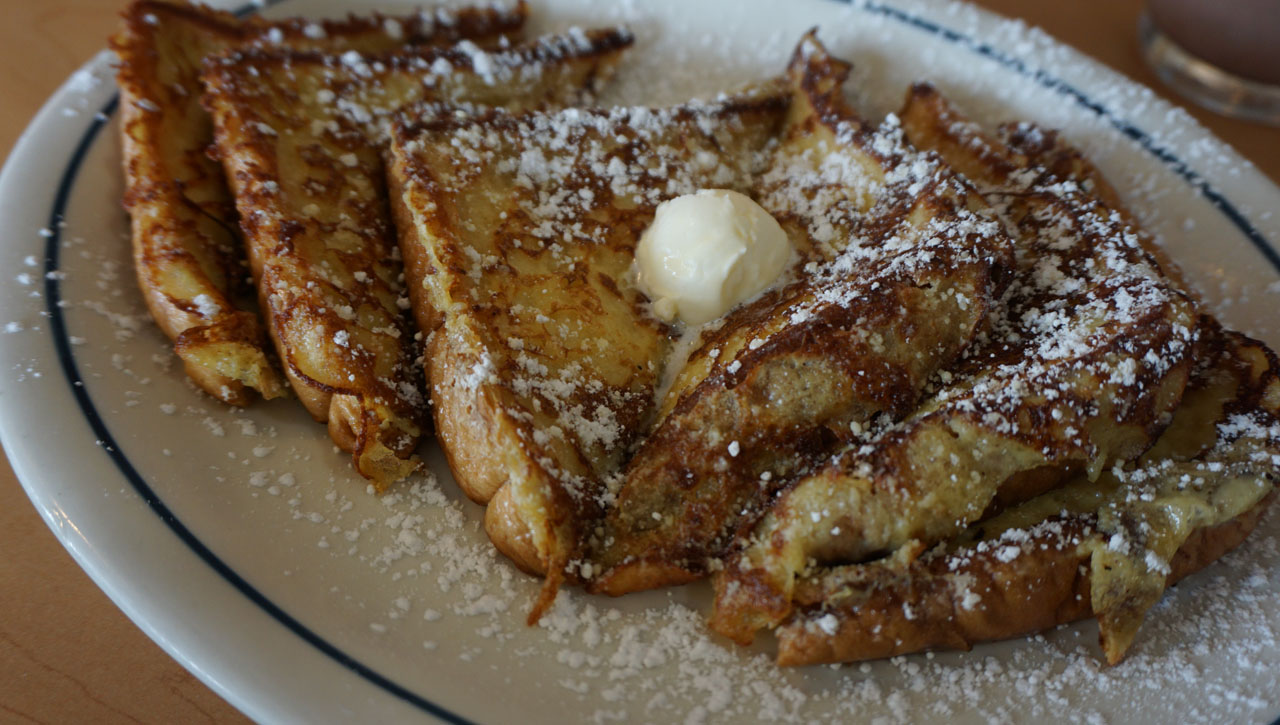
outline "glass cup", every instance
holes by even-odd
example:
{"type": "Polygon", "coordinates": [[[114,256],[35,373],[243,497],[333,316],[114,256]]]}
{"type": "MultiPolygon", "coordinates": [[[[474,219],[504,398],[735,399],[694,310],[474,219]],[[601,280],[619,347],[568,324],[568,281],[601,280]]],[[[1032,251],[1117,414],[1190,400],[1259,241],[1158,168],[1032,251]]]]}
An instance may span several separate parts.
{"type": "Polygon", "coordinates": [[[1222,114],[1280,126],[1280,0],[1149,0],[1139,23],[1139,36],[1145,58],[1163,82],[1194,102],[1222,114]]]}

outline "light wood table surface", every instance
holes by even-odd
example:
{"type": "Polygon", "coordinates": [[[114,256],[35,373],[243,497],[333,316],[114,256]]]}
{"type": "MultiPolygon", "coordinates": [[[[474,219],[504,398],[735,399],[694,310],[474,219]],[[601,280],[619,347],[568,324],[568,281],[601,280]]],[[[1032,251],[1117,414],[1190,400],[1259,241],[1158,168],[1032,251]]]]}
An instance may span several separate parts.
{"type": "MultiPolygon", "coordinates": [[[[0,722],[35,723],[243,723],[243,716],[178,665],[136,628],[96,587],[65,552],[31,506],[6,462],[0,462],[0,722]]],[[[0,0],[0,155],[6,156],[27,123],[45,99],[72,71],[103,47],[125,0],[0,0]]],[[[1141,3],[1136,0],[1089,0],[1070,3],[1020,2],[1016,0],[988,0],[978,3],[1006,15],[1020,17],[1177,102],[1182,102],[1162,89],[1140,58],[1134,32],[1141,3]]],[[[1226,119],[1192,107],[1195,117],[1275,179],[1280,182],[1280,129],[1226,119]]]]}

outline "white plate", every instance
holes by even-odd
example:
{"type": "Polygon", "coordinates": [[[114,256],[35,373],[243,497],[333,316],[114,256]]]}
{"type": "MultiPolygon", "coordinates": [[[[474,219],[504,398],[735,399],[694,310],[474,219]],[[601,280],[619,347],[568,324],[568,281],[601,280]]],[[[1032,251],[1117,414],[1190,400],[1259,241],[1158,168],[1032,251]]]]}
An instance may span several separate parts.
{"type": "MultiPolygon", "coordinates": [[[[1092,623],[1063,628],[1042,637],[855,667],[778,671],[760,649],[744,653],[704,633],[705,589],[697,586],[609,601],[566,593],[541,628],[522,623],[536,585],[493,554],[478,526],[479,510],[456,494],[437,448],[423,447],[439,478],[380,500],[372,497],[298,405],[285,401],[234,412],[193,391],[145,311],[131,279],[126,220],[120,209],[119,151],[110,56],[103,54],[70,79],[37,116],[0,175],[0,226],[10,237],[1,252],[3,318],[0,435],[34,504],[79,563],[136,623],[194,673],[256,720],[304,722],[466,721],[846,719],[1103,719],[1112,721],[1273,720],[1280,711],[1280,544],[1280,517],[1271,516],[1242,549],[1178,587],[1153,611],[1129,659],[1114,669],[1099,668],[1092,623]]],[[[781,68],[799,34],[815,24],[832,49],[858,64],[851,88],[865,114],[876,117],[896,107],[909,80],[930,78],[981,120],[1030,119],[1061,129],[1096,159],[1230,325],[1279,344],[1280,258],[1273,243],[1280,238],[1280,191],[1232,151],[1150,93],[1024,26],[958,5],[851,5],[825,0],[617,3],[567,0],[535,4],[539,28],[629,21],[641,40],[612,95],[631,102],[664,102],[769,75],[781,68]]],[[[331,12],[352,3],[286,0],[272,14],[331,12]]]]}

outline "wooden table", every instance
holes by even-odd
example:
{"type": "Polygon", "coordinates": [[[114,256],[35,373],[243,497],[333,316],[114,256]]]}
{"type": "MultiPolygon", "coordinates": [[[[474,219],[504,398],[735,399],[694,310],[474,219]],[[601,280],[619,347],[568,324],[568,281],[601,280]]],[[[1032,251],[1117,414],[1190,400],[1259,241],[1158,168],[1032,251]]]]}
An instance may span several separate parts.
{"type": "MultiPolygon", "coordinates": [[[[0,721],[51,723],[156,723],[243,722],[244,717],[178,665],[128,621],[73,562],[32,508],[5,461],[0,463],[0,641],[0,721]]],[[[0,0],[0,100],[0,153],[7,154],[32,115],[59,83],[103,45],[125,0],[0,0]]],[[[1020,17],[1142,83],[1162,90],[1139,56],[1134,34],[1140,1],[1089,0],[1075,3],[1027,3],[1016,0],[986,0],[978,3],[1004,14],[1020,17]]],[[[1223,118],[1192,107],[1196,118],[1260,167],[1271,178],[1280,182],[1280,130],[1223,118]]]]}

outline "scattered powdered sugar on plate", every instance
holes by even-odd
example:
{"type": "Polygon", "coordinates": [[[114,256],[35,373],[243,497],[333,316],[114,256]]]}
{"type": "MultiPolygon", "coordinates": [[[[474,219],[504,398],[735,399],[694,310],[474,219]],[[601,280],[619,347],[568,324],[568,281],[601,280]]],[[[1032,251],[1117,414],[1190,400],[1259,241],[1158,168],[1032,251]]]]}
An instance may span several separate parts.
{"type": "MultiPolygon", "coordinates": [[[[523,621],[539,585],[493,551],[480,526],[481,509],[460,496],[434,443],[422,448],[430,469],[380,498],[373,496],[294,401],[275,401],[238,412],[204,397],[188,384],[132,284],[125,221],[119,212],[114,126],[96,140],[61,236],[59,279],[43,279],[44,233],[32,228],[10,273],[26,307],[11,306],[4,339],[49,335],[42,294],[48,280],[60,287],[69,335],[86,340],[73,350],[90,397],[117,436],[117,443],[180,521],[286,612],[302,614],[334,646],[427,698],[452,686],[481,697],[495,686],[532,719],[557,717],[599,722],[875,721],[1067,719],[1096,722],[1271,719],[1280,711],[1280,575],[1280,516],[1273,509],[1244,547],[1172,589],[1152,611],[1129,658],[1115,668],[1102,667],[1091,622],[1069,626],[1033,638],[980,646],[971,652],[921,655],[839,668],[777,669],[769,657],[771,642],[745,651],[709,633],[704,622],[711,597],[702,585],[611,600],[566,590],[536,628],[523,621]]],[[[864,114],[877,120],[898,106],[907,81],[927,76],[984,124],[1019,117],[1061,128],[1103,166],[1146,225],[1163,234],[1173,254],[1227,319],[1275,344],[1280,329],[1268,326],[1280,288],[1275,271],[1249,262],[1251,252],[1215,211],[1186,208],[1196,195],[1100,119],[1048,90],[1036,89],[985,59],[956,63],[956,50],[861,6],[814,3],[824,42],[857,65],[848,91],[864,114]],[[1205,235],[1227,236],[1245,250],[1225,261],[1195,249],[1205,235]]],[[[815,20],[796,10],[764,29],[750,11],[700,18],[712,9],[691,6],[689,28],[675,27],[660,5],[628,0],[603,7],[565,2],[563,14],[581,25],[627,21],[639,37],[635,62],[625,67],[606,100],[663,103],[715,92],[781,68],[798,38],[815,20]]],[[[967,5],[903,6],[1046,68],[1058,69],[1074,57],[1037,32],[1012,21],[990,25],[967,5]]],[[[1183,111],[1169,110],[1169,129],[1154,137],[1214,179],[1240,173],[1220,142],[1200,136],[1183,111]]],[[[1073,70],[1099,102],[1135,117],[1166,114],[1152,93],[1132,86],[1109,84],[1088,68],[1073,70]]],[[[17,380],[36,380],[61,375],[52,359],[33,359],[9,370],[17,380]]],[[[69,86],[87,97],[111,74],[101,62],[69,86]]],[[[86,124],[89,107],[69,104],[86,124]]]]}

